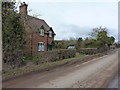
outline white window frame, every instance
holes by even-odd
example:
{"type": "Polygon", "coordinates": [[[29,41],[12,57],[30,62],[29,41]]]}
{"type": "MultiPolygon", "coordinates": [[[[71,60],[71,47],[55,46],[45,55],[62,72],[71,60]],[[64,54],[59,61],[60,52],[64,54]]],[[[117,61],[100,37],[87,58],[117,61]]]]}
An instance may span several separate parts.
{"type": "Polygon", "coordinates": [[[49,37],[52,37],[52,31],[49,31],[49,37]]]}
{"type": "Polygon", "coordinates": [[[40,29],[40,36],[44,36],[44,29],[40,29]]]}
{"type": "Polygon", "coordinates": [[[38,42],[38,51],[45,51],[45,43],[43,42],[38,42]]]}

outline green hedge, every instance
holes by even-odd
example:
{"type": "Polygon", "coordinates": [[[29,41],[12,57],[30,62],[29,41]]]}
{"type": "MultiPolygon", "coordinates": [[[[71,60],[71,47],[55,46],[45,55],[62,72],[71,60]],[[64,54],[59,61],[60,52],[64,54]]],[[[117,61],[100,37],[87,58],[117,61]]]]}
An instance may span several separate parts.
{"type": "Polygon", "coordinates": [[[57,50],[45,52],[43,57],[42,58],[43,60],[41,61],[46,62],[52,62],[65,59],[75,57],[76,51],[75,49],[60,49],[62,50],[57,50]]]}
{"type": "Polygon", "coordinates": [[[77,50],[80,54],[84,54],[89,55],[95,54],[99,51],[95,48],[82,48],[78,50],[77,50]]]}
{"type": "Polygon", "coordinates": [[[108,48],[98,48],[100,49],[94,48],[81,48],[77,50],[78,53],[83,54],[90,55],[100,53],[104,52],[108,50],[108,48]]]}

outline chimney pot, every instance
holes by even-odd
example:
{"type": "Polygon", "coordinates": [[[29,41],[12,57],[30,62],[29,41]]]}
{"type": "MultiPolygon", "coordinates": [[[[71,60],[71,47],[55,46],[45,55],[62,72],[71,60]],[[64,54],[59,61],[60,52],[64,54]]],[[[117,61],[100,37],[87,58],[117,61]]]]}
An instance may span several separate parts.
{"type": "Polygon", "coordinates": [[[19,10],[20,14],[26,16],[28,14],[27,9],[28,5],[24,2],[20,4],[22,5],[19,6],[19,10]]]}

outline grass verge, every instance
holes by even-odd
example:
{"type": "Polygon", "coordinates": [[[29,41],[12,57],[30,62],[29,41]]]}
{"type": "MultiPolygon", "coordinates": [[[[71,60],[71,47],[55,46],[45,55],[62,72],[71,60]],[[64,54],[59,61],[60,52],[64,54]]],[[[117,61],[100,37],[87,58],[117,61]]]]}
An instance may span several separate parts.
{"type": "Polygon", "coordinates": [[[82,55],[78,53],[75,54],[77,55],[73,58],[66,59],[54,62],[51,62],[49,63],[36,65],[31,67],[32,66],[26,66],[28,67],[21,68],[14,70],[13,70],[10,72],[8,72],[2,75],[3,76],[3,80],[9,79],[10,78],[22,75],[28,73],[40,70],[42,70],[46,69],[50,67],[54,67],[55,66],[64,64],[71,61],[75,60],[79,58],[83,58],[87,55],[82,55]]]}

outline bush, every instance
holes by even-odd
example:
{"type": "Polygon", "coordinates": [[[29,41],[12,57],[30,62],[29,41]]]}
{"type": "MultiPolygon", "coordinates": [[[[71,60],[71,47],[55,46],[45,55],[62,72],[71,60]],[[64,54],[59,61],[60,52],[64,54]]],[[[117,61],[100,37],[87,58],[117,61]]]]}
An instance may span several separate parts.
{"type": "Polygon", "coordinates": [[[76,51],[75,49],[68,49],[70,50],[66,49],[60,49],[62,50],[57,50],[45,52],[43,57],[43,61],[46,62],[52,62],[64,59],[75,57],[76,51]]]}
{"type": "Polygon", "coordinates": [[[24,57],[22,60],[27,63],[28,62],[32,62],[36,64],[42,63],[42,59],[43,57],[41,53],[39,56],[31,57],[24,57]]]}
{"type": "Polygon", "coordinates": [[[62,49],[60,50],[48,51],[43,54],[44,55],[41,54],[37,56],[33,57],[27,57],[23,59],[26,61],[31,61],[35,63],[35,64],[46,63],[57,61],[70,58],[75,57],[76,53],[76,50],[74,49],[62,49]]]}
{"type": "Polygon", "coordinates": [[[81,48],[76,51],[81,54],[90,55],[100,53],[107,51],[109,49],[106,47],[102,48],[98,48],[100,49],[94,48],[81,48]]]}
{"type": "Polygon", "coordinates": [[[42,63],[42,55],[40,53],[40,55],[36,57],[35,56],[33,60],[35,63],[36,64],[42,63]]]}
{"type": "Polygon", "coordinates": [[[79,53],[82,54],[90,55],[98,53],[98,49],[96,48],[82,48],[76,51],[79,53]]]}

